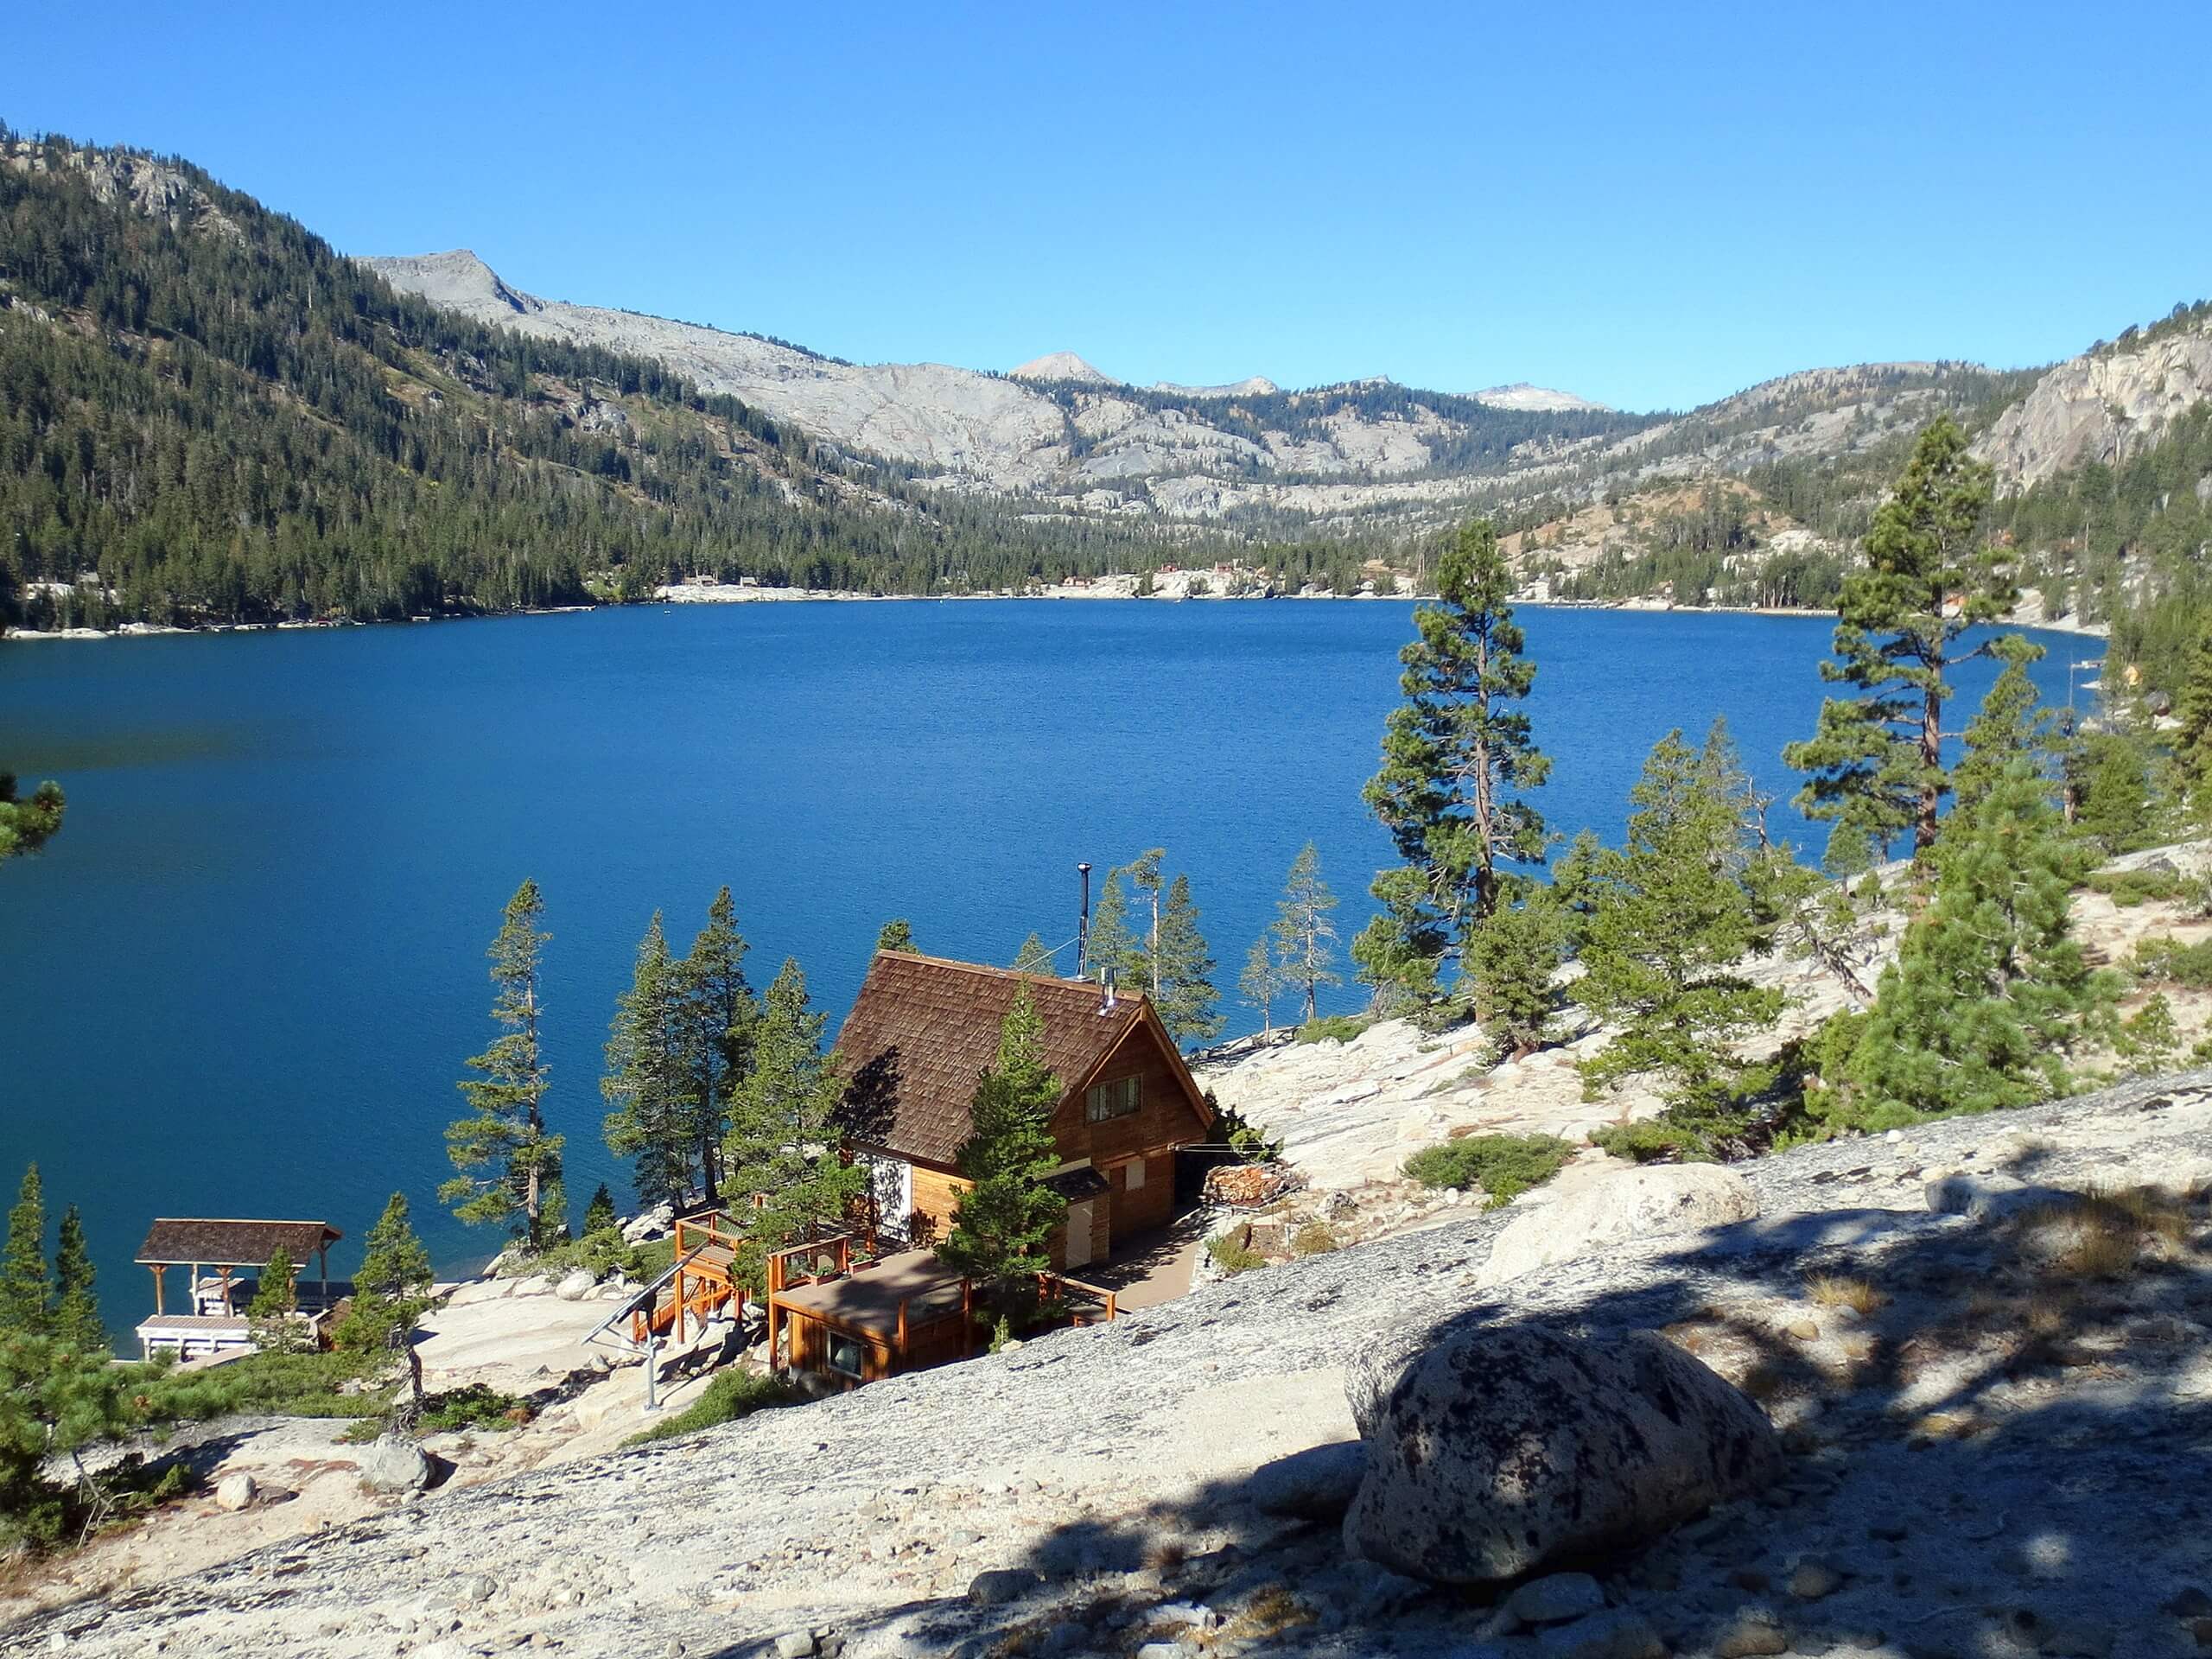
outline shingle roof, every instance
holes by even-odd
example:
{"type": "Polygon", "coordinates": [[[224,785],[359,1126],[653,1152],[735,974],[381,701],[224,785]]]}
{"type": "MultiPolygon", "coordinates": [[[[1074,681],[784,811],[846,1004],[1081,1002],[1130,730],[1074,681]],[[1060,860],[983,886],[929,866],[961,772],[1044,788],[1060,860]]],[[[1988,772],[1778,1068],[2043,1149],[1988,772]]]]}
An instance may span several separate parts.
{"type": "Polygon", "coordinates": [[[162,1218],[156,1220],[136,1259],[139,1264],[264,1265],[282,1248],[297,1266],[306,1264],[323,1244],[337,1242],[343,1235],[323,1221],[193,1218],[162,1218]]]}
{"type": "Polygon", "coordinates": [[[847,1129],[853,1138],[913,1159],[950,1165],[970,1131],[969,1109],[980,1074],[995,1058],[1004,1018],[1025,985],[1044,1024],[1044,1059],[1065,1090],[1077,1087],[1142,1018],[1143,997],[1122,993],[1113,1011],[1101,1014],[1102,991],[1094,982],[1056,979],[904,952],[878,951],[836,1042],[848,1077],[847,1129]]]}

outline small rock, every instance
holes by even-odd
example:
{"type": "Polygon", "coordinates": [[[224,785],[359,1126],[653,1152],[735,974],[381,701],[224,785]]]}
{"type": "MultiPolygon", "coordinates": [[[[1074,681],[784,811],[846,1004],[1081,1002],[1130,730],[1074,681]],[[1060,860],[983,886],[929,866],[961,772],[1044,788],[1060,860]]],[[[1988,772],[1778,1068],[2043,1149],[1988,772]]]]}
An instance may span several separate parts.
{"type": "Polygon", "coordinates": [[[972,1605],[981,1606],[999,1605],[1019,1599],[1041,1587],[1046,1580],[1042,1573],[1027,1568],[994,1569],[976,1574],[969,1586],[966,1597],[972,1605]]]}
{"type": "Polygon", "coordinates": [[[430,1473],[428,1459],[418,1446],[395,1436],[383,1434],[357,1456],[362,1483],[376,1492],[389,1493],[419,1491],[428,1484],[430,1473]]]}
{"type": "Polygon", "coordinates": [[[578,1269],[562,1278],[553,1293],[558,1299],[571,1302],[582,1300],[590,1294],[597,1282],[591,1274],[582,1269],[578,1269]]]}
{"type": "Polygon", "coordinates": [[[1367,1469],[1367,1448],[1363,1441],[1351,1440],[1309,1448],[1256,1469],[1244,1489],[1254,1504],[1264,1514],[1327,1522],[1339,1522],[1352,1504],[1367,1469]]]}
{"type": "Polygon", "coordinates": [[[1786,1334],[1797,1340],[1806,1342],[1816,1341],[1821,1334],[1820,1326],[1815,1321],[1807,1319],[1794,1321],[1786,1327],[1786,1334]]]}
{"type": "Polygon", "coordinates": [[[1507,1611],[1522,1624],[1544,1625],[1580,1619],[1605,1609],[1603,1592],[1593,1577],[1583,1573],[1560,1573],[1530,1580],[1516,1589],[1505,1602],[1507,1611]]]}
{"type": "Polygon", "coordinates": [[[1135,1659],[1189,1659],[1186,1651],[1179,1643],[1169,1642],[1150,1642],[1142,1644],[1136,1649],[1135,1659]]]}
{"type": "Polygon", "coordinates": [[[244,1510],[253,1503],[259,1492],[257,1483],[251,1474],[237,1471],[222,1478],[214,1490],[214,1501],[219,1510],[233,1513],[244,1510]]]}
{"type": "Polygon", "coordinates": [[[1651,1624],[1641,1615],[1628,1608],[1606,1609],[1572,1622],[1548,1626],[1537,1633],[1537,1651],[1547,1659],[1665,1659],[1668,1650],[1651,1624]]]}
{"type": "Polygon", "coordinates": [[[810,1630],[787,1632],[777,1638],[774,1648],[777,1659],[810,1659],[816,1649],[816,1640],[810,1630]]]}
{"type": "Polygon", "coordinates": [[[1827,1563],[1813,1557],[1799,1562],[1789,1580],[1789,1588],[1791,1595],[1802,1600],[1818,1600],[1834,1593],[1844,1582],[1843,1575],[1827,1563]]]}
{"type": "Polygon", "coordinates": [[[1779,1655],[1789,1649],[1789,1639],[1772,1617],[1759,1611],[1747,1611],[1731,1620],[1719,1634],[1713,1648],[1719,1659],[1753,1659],[1757,1656],[1779,1655]]]}

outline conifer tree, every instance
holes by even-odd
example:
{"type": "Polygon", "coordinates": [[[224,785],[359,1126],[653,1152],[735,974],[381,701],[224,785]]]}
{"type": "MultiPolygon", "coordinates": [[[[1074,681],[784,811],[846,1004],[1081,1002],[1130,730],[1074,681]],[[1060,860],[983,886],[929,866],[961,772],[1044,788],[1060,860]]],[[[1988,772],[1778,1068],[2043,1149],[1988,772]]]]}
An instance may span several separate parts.
{"type": "Polygon", "coordinates": [[[49,1333],[53,1307],[53,1286],[45,1254],[46,1214],[40,1167],[34,1162],[26,1168],[16,1201],[9,1214],[4,1250],[0,1250],[0,1331],[39,1337],[49,1333]]]}
{"type": "Polygon", "coordinates": [[[1016,971],[1043,975],[1053,974],[1053,960],[1039,934],[1033,931],[1027,938],[1017,952],[1012,966],[1016,971]]]}
{"type": "Polygon", "coordinates": [[[2025,760],[2040,770],[2051,763],[2055,741],[2050,719],[2027,671],[2029,664],[2043,657],[2043,648],[2022,636],[2007,636],[1990,647],[2006,664],[1963,733],[1963,753],[1952,772],[1953,811],[1970,816],[2016,760],[2025,760]]]}
{"type": "Polygon", "coordinates": [[[2208,627],[2200,636],[2190,658],[2186,677],[2173,709],[2180,725],[2175,734],[2175,757],[2191,791],[2200,789],[2212,779],[2212,627],[2208,627]]]}
{"type": "Polygon", "coordinates": [[[837,1224],[851,1202],[867,1190],[868,1171],[842,1160],[838,1124],[844,1089],[837,1069],[820,1051],[825,1018],[811,1007],[804,975],[796,961],[786,959],[765,996],[753,1069],[737,1090],[724,1156],[728,1191],[731,1196],[763,1199],[751,1234],[764,1250],[817,1236],[837,1224]]]}
{"type": "Polygon", "coordinates": [[[106,1332],[99,1313],[95,1291],[96,1274],[79,1209],[73,1204],[64,1211],[58,1230],[54,1264],[55,1301],[52,1325],[54,1336],[64,1345],[81,1354],[105,1351],[108,1345],[106,1332]]]}
{"type": "Polygon", "coordinates": [[[609,1188],[603,1181],[596,1187],[587,1205],[582,1230],[584,1236],[619,1227],[619,1214],[609,1188]]]}
{"type": "Polygon", "coordinates": [[[1476,987],[1476,1017],[1508,1055],[1537,1049],[1551,1040],[1551,1020],[1559,998],[1553,982],[1564,963],[1567,944],[1567,921],[1560,904],[1547,889],[1531,882],[1516,884],[1520,890],[1476,926],[1465,952],[1465,972],[1476,987]]]}
{"type": "MultiPolygon", "coordinates": [[[[1142,985],[1156,1005],[1160,1000],[1162,982],[1160,959],[1163,895],[1166,880],[1163,871],[1164,849],[1155,847],[1142,853],[1123,869],[1138,896],[1138,905],[1146,919],[1138,949],[1143,976],[1142,985]]],[[[1134,981],[1129,988],[1140,988],[1134,981]]]]}
{"type": "Polygon", "coordinates": [[[880,951],[885,950],[909,954],[918,954],[910,923],[906,918],[899,918],[886,922],[880,931],[875,947],[880,951]]]}
{"type": "Polygon", "coordinates": [[[1741,769],[1723,723],[1717,721],[1701,750],[1672,731],[1655,747],[1630,798],[1634,807],[1624,849],[1592,852],[1586,889],[1590,906],[1580,955],[1586,970],[1575,990],[1581,1003],[1618,1030],[1603,1051],[1580,1065],[1587,1094],[1633,1074],[1653,1073],[1661,1082],[1669,1123],[1698,1141],[1732,1127],[1739,1097],[1759,1072],[1734,1052],[1738,1042],[1781,1014],[1783,994],[1750,982],[1737,967],[1761,942],[1764,922],[1742,876],[1749,863],[1742,842],[1740,798],[1731,787],[1741,769]]]}
{"type": "Polygon", "coordinates": [[[1271,950],[1271,937],[1264,935],[1254,940],[1237,982],[1241,1000],[1262,1014],[1262,1035],[1272,1035],[1272,1000],[1282,987],[1280,974],[1271,950]]]}
{"type": "Polygon", "coordinates": [[[36,852],[60,830],[66,808],[63,791],[51,780],[40,785],[27,801],[19,797],[16,775],[0,771],[0,863],[10,857],[36,852]]]}
{"type": "Polygon", "coordinates": [[[448,1126],[446,1135],[449,1158],[460,1173],[440,1186],[439,1196],[464,1224],[502,1224],[532,1251],[551,1247],[565,1230],[565,1201],[560,1193],[564,1136],[547,1132],[542,1109],[550,1077],[540,1048],[537,984],[543,944],[551,938],[540,928],[543,903],[534,881],[525,880],[507,904],[501,927],[488,951],[496,992],[491,1016],[504,1030],[486,1052],[464,1063],[481,1075],[458,1084],[473,1112],[448,1126]]]}
{"type": "Polygon", "coordinates": [[[708,1203],[719,1201],[720,1158],[732,1094],[749,1067],[753,1029],[759,1017],[759,1004],[742,968],[749,946],[739,930],[729,888],[724,886],[709,906],[708,925],[698,933],[678,969],[688,1026],[685,1041],[695,1077],[692,1096],[696,1156],[708,1203]]]}
{"type": "Polygon", "coordinates": [[[1188,876],[1179,873],[1169,886],[1159,926],[1157,948],[1151,953],[1157,990],[1156,1009],[1172,1038],[1180,1046],[1217,1037],[1226,1023],[1219,1009],[1219,995],[1211,978],[1216,965],[1198,925],[1199,912],[1192,898],[1188,876]]]}
{"type": "Polygon", "coordinates": [[[1935,901],[1908,927],[1847,1067],[1847,1088],[1822,1113],[1865,1128],[1887,1128],[1925,1116],[2016,1106],[2064,1091],[2066,1047],[2108,1014],[2116,987],[2110,975],[2090,969],[2070,931],[2070,893],[2093,862],[2050,801],[2048,782],[2024,760],[2015,760],[1968,818],[1952,817],[1937,847],[1935,901]]]}
{"type": "Polygon", "coordinates": [[[1541,863],[1547,846],[1543,820],[1522,796],[1545,782],[1550,763],[1533,743],[1529,716],[1521,706],[1531,691],[1535,671],[1510,604],[1513,579],[1488,520],[1465,525],[1439,562],[1440,602],[1414,611],[1418,638],[1402,651],[1403,703],[1388,718],[1382,770],[1367,784],[1364,798],[1392,837],[1402,863],[1377,875],[1371,892],[1383,909],[1353,942],[1352,955],[1381,1001],[1427,1002],[1437,995],[1441,968],[1500,902],[1506,866],[1541,863]]]}
{"type": "Polygon", "coordinates": [[[1826,700],[1815,737],[1786,748],[1787,763],[1811,775],[1798,799],[1801,810],[1884,843],[1910,828],[1917,852],[1934,846],[1941,803],[1950,786],[1942,762],[1943,705],[1953,692],[1947,675],[1957,664],[1989,652],[1989,644],[1961,650],[1960,635],[2002,614],[2018,596],[2006,564],[1979,534],[1992,494],[1992,468],[1971,458],[1964,433],[1946,416],[1924,429],[1891,497],[1880,506],[1866,539],[1866,566],[1844,578],[1833,646],[1836,660],[1821,666],[1825,681],[1851,686],[1857,695],[1826,700]]]}
{"type": "Polygon", "coordinates": [[[1119,870],[1109,870],[1102,884],[1098,899],[1091,915],[1085,942],[1084,971],[1087,976],[1111,972],[1116,984],[1128,990],[1141,989],[1149,980],[1143,953],[1128,929],[1119,870]]]}
{"type": "Polygon", "coordinates": [[[373,1351],[404,1344],[416,1319],[429,1305],[433,1268],[428,1251],[412,1228],[408,1202],[403,1193],[394,1192],[366,1237],[363,1262],[354,1278],[354,1296],[334,1337],[338,1345],[354,1351],[373,1351]]]}
{"type": "Polygon", "coordinates": [[[1319,851],[1310,840],[1293,861],[1278,906],[1277,918],[1272,927],[1279,981],[1286,988],[1302,992],[1305,1022],[1317,1018],[1319,989],[1342,982],[1334,969],[1336,931],[1330,916],[1339,902],[1322,877],[1319,851]]]}
{"type": "Polygon", "coordinates": [[[1067,1201],[1045,1184],[1061,1161],[1049,1124],[1063,1089],[1042,1058],[1043,1023],[1025,988],[1018,994],[1004,1020],[995,1060],[982,1074],[971,1103],[971,1135],[957,1153],[957,1167],[969,1185],[958,1200],[950,1229],[936,1252],[944,1264],[975,1282],[986,1304],[1002,1318],[1017,1323],[1036,1305],[1037,1275],[1050,1269],[1050,1239],[1066,1217],[1067,1201]]]}
{"type": "Polygon", "coordinates": [[[279,1247],[263,1268],[246,1313],[254,1343],[261,1351],[298,1351],[312,1347],[317,1341],[313,1332],[298,1319],[297,1268],[287,1251],[279,1247]]]}
{"type": "Polygon", "coordinates": [[[690,1195],[698,1145],[698,1075],[689,1039],[691,1033],[681,978],[666,947],[660,913],[656,912],[639,946],[631,988],[619,996],[605,1051],[607,1070],[600,1086],[611,1109],[604,1120],[605,1143],[616,1156],[634,1160],[636,1191],[648,1205],[664,1202],[681,1209],[690,1195]]]}

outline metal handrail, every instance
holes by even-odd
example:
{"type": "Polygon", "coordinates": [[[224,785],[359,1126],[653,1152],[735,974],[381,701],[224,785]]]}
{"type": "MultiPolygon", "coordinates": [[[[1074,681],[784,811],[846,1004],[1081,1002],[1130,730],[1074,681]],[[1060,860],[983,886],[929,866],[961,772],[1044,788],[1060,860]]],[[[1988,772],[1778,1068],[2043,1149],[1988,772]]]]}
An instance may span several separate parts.
{"type": "MultiPolygon", "coordinates": [[[[662,1274],[618,1306],[615,1311],[582,1339],[581,1346],[594,1344],[619,1321],[643,1311],[650,1317],[660,1291],[681,1271],[689,1267],[707,1247],[702,1244],[675,1261],[662,1274]]],[[[642,1351],[638,1344],[625,1338],[620,1344],[626,1351],[642,1351]]]]}

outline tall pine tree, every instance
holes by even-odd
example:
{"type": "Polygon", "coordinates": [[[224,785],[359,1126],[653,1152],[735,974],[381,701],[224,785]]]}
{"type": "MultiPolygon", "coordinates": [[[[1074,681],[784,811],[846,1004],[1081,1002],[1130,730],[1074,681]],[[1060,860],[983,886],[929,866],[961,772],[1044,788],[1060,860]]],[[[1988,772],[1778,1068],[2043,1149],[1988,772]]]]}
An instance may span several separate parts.
{"type": "Polygon", "coordinates": [[[27,1336],[43,1336],[50,1331],[54,1289],[45,1253],[46,1212],[42,1181],[37,1164],[28,1166],[20,1185],[17,1200],[9,1213],[4,1249],[0,1250],[0,1332],[19,1332],[27,1336]]]}
{"type": "Polygon", "coordinates": [[[1086,977],[1110,973],[1119,987],[1134,991],[1143,988],[1149,977],[1145,954],[1129,929],[1120,870],[1109,870],[1104,879],[1087,930],[1082,971],[1086,977]]]}
{"type": "Polygon", "coordinates": [[[1224,1030],[1224,1020],[1219,1010],[1219,995],[1211,978],[1216,965],[1198,925],[1199,912],[1192,899],[1187,874],[1178,874],[1169,885],[1152,957],[1157,1010],[1169,1033],[1179,1046],[1210,1039],[1224,1030]]]}
{"type": "Polygon", "coordinates": [[[1896,962],[1881,976],[1875,1005],[1850,1056],[1845,1090],[1814,1105],[1823,1116],[1855,1126],[1880,1129],[1931,1115],[2018,1106],[2066,1091],[2068,1048],[2108,1014],[2117,988],[2110,973],[2091,969],[2070,931],[2070,894],[2094,861],[2052,805],[2049,783],[2027,759],[2015,759],[1969,816],[1953,815],[1937,844],[1936,899],[1906,929],[1896,962]]]}
{"type": "Polygon", "coordinates": [[[682,978],[667,949],[660,915],[657,911],[639,946],[630,989],[620,995],[605,1051],[607,1070],[600,1086],[610,1109],[604,1121],[605,1143],[616,1156],[633,1160],[635,1187],[647,1205],[666,1203],[680,1211],[690,1198],[698,1151],[698,1072],[690,1041],[695,1028],[689,1019],[682,978]]]}
{"type": "Polygon", "coordinates": [[[1016,971],[1049,976],[1054,972],[1053,960],[1039,934],[1033,931],[1027,938],[1018,950],[1012,965],[1016,971]]]}
{"type": "Polygon", "coordinates": [[[446,1135],[449,1158],[460,1173],[440,1186],[439,1196],[465,1224],[502,1224],[531,1250],[542,1250],[560,1241],[567,1222],[561,1180],[565,1137],[547,1131],[543,1108],[550,1077],[540,1046],[538,982],[543,946],[551,936],[542,931],[543,901],[535,881],[525,880],[507,904],[500,928],[489,950],[495,995],[491,1016],[504,1030],[486,1051],[464,1063],[480,1075],[458,1084],[473,1113],[448,1125],[446,1135]]]}
{"type": "Polygon", "coordinates": [[[1001,1318],[1018,1324],[1036,1304],[1039,1274],[1049,1270],[1051,1236],[1066,1218],[1067,1201],[1045,1184],[1062,1161],[1049,1124],[1063,1090],[1042,1058],[1043,1023],[1024,988],[1003,1020],[998,1052],[980,1079],[971,1103],[971,1135],[957,1152],[957,1167],[969,1185],[957,1204],[950,1230],[938,1248],[937,1255],[950,1268],[976,1282],[987,1305],[1001,1318]]]}
{"type": "Polygon", "coordinates": [[[1941,803],[1951,786],[1942,763],[1943,705],[1953,693],[1948,675],[1957,664],[1990,652],[1990,643],[1961,649],[1961,635],[2003,614],[2018,597],[2005,559],[1980,534],[1992,493],[1992,468],[1971,458],[1964,433],[1947,416],[1925,428],[1891,499],[1878,509],[1865,542],[1866,563],[1844,579],[1833,645],[1835,660],[1821,664],[1823,679],[1853,688],[1855,695],[1825,701],[1815,737],[1785,748],[1787,764],[1811,774],[1797,801],[1808,817],[1834,820],[1840,831],[1888,842],[1910,828],[1916,852],[1934,846],[1941,803]]]}
{"type": "Polygon", "coordinates": [[[1295,857],[1289,869],[1271,931],[1280,983],[1303,995],[1303,1019],[1309,1023],[1317,1017],[1319,989],[1342,982],[1334,969],[1336,931],[1330,914],[1339,902],[1322,877],[1319,851],[1310,840],[1295,857]]]}
{"type": "Polygon", "coordinates": [[[2028,673],[2028,666],[2044,655],[2043,648],[2020,635],[1993,643],[1992,651],[2006,663],[1962,735],[1962,755],[1952,771],[1953,811],[1970,817],[2016,761],[2025,760],[2040,771],[2053,763],[2055,738],[2049,713],[2041,707],[2039,695],[2028,673]]]}
{"type": "Polygon", "coordinates": [[[1284,987],[1272,950],[1270,936],[1264,935],[1253,940],[1237,983],[1241,1001],[1262,1014],[1262,1035],[1272,1035],[1272,1006],[1274,998],[1284,987]]]}
{"type": "Polygon", "coordinates": [[[765,995],[752,1070],[735,1092],[724,1153],[727,1190],[731,1196],[760,1200],[750,1234],[760,1250],[804,1241],[833,1230],[867,1186],[867,1171],[842,1159],[838,1126],[844,1086],[835,1065],[820,1050],[826,1017],[813,1011],[803,972],[795,960],[786,960],[765,995]]]}
{"type": "Polygon", "coordinates": [[[104,1351],[108,1344],[105,1329],[99,1311],[95,1289],[96,1274],[80,1214],[75,1205],[67,1207],[59,1224],[54,1262],[55,1297],[52,1328],[56,1339],[77,1353],[104,1351]]]}
{"type": "Polygon", "coordinates": [[[749,1067],[759,1004],[742,968],[749,947],[738,928],[729,887],[724,886],[709,906],[709,920],[678,966],[688,1031],[685,1041],[696,1077],[693,1096],[696,1157],[709,1203],[719,1200],[721,1144],[727,1129],[730,1098],[749,1067]]]}
{"type": "Polygon", "coordinates": [[[1522,796],[1546,781],[1550,762],[1534,745],[1525,702],[1536,671],[1510,604],[1513,578],[1488,520],[1465,525],[1439,563],[1440,603],[1414,611],[1418,638],[1402,651],[1403,703],[1388,718],[1382,769],[1367,785],[1364,798],[1392,837],[1402,864],[1377,876],[1371,891],[1382,909],[1355,940],[1351,953],[1382,1002],[1427,1001],[1437,995],[1442,968],[1500,902],[1509,866],[1541,863],[1547,846],[1543,820],[1522,796]]]}

